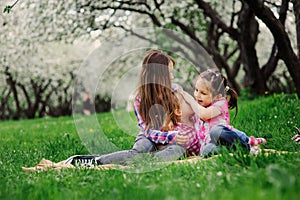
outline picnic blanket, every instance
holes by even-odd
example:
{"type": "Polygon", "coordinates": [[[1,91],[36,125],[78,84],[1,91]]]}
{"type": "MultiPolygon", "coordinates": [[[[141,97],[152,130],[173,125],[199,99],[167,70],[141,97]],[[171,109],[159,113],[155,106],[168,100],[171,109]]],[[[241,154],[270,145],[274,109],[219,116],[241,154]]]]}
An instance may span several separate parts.
{"type": "Polygon", "coordinates": [[[57,163],[43,158],[36,166],[32,167],[22,167],[22,170],[26,172],[35,171],[43,171],[52,169],[52,170],[71,169],[77,168],[86,169],[96,169],[100,170],[117,169],[123,169],[131,167],[132,166],[126,166],[114,164],[99,165],[92,167],[75,167],[74,165],[70,164],[65,164],[65,161],[62,161],[57,163]]]}
{"type": "MultiPolygon", "coordinates": [[[[52,170],[72,169],[76,168],[89,169],[101,170],[122,169],[129,169],[134,167],[135,166],[129,165],[123,165],[113,164],[99,165],[92,167],[75,167],[74,165],[70,164],[65,164],[65,161],[57,162],[58,163],[43,158],[36,166],[30,167],[22,167],[22,170],[25,172],[41,171],[52,170]]],[[[210,160],[222,155],[217,155],[209,158],[203,158],[199,156],[193,156],[189,157],[186,159],[167,162],[163,163],[165,164],[169,164],[173,163],[177,164],[194,163],[210,160]]],[[[279,151],[272,149],[265,149],[262,151],[261,149],[257,149],[256,151],[251,153],[251,154],[256,155],[262,154],[263,151],[266,156],[270,154],[277,154],[282,155],[280,154],[296,153],[300,153],[298,152],[279,151]]],[[[232,153],[229,155],[233,155],[232,153]]]]}

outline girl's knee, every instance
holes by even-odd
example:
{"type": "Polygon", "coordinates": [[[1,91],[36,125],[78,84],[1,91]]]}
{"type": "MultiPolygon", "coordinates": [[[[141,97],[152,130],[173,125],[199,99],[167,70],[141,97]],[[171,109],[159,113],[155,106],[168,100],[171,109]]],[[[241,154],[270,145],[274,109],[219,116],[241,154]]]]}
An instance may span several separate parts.
{"type": "Polygon", "coordinates": [[[213,134],[219,133],[222,132],[223,128],[224,130],[224,126],[218,125],[213,127],[212,128],[210,132],[213,134]]]}
{"type": "Polygon", "coordinates": [[[155,150],[155,146],[150,140],[145,137],[139,137],[141,138],[137,138],[132,149],[134,151],[137,153],[146,153],[151,152],[155,150]]]}
{"type": "Polygon", "coordinates": [[[211,129],[210,134],[211,140],[214,142],[218,141],[218,138],[219,140],[221,133],[222,135],[223,130],[223,126],[215,126],[211,129]]]}

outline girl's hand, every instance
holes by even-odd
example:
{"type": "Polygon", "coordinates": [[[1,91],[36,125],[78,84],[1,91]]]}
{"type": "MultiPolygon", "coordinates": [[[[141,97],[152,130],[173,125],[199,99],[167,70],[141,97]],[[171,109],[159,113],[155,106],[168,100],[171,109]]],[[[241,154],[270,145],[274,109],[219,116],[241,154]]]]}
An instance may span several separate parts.
{"type": "Polygon", "coordinates": [[[187,92],[182,90],[181,92],[180,90],[180,92],[185,100],[186,101],[190,104],[196,102],[196,101],[193,96],[192,96],[188,93],[187,92]]]}
{"type": "Polygon", "coordinates": [[[197,102],[195,98],[186,92],[184,91],[181,92],[181,93],[185,100],[192,108],[192,109],[201,120],[205,121],[209,119],[213,118],[221,114],[221,112],[218,108],[214,106],[204,107],[197,102]]]}
{"type": "Polygon", "coordinates": [[[178,145],[183,146],[187,146],[188,144],[188,136],[181,135],[180,133],[178,134],[177,135],[175,140],[178,145]]]}

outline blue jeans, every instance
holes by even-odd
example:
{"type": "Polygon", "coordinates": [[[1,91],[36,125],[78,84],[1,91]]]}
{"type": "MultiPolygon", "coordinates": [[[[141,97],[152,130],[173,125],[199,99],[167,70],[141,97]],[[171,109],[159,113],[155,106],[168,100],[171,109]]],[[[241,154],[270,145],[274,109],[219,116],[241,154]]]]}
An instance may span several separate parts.
{"type": "Polygon", "coordinates": [[[219,146],[224,146],[232,148],[234,150],[236,150],[236,143],[240,143],[242,147],[248,151],[250,150],[250,146],[248,143],[249,138],[246,134],[236,129],[231,130],[226,127],[222,125],[218,125],[218,126],[213,127],[210,132],[211,141],[202,148],[201,155],[203,157],[209,157],[215,154],[216,154],[220,153],[221,149],[220,150],[219,146]]]}
{"type": "Polygon", "coordinates": [[[233,130],[231,131],[233,131],[237,134],[240,139],[241,140],[246,143],[250,142],[249,141],[249,137],[243,132],[237,129],[233,128],[233,130]]]}
{"type": "Polygon", "coordinates": [[[167,161],[176,160],[183,156],[185,154],[185,150],[184,147],[178,145],[170,144],[164,149],[160,151],[157,150],[156,145],[156,144],[147,139],[144,134],[139,134],[136,138],[135,142],[132,149],[130,150],[125,150],[99,156],[96,157],[97,162],[101,163],[102,164],[123,164],[129,161],[133,161],[134,159],[141,158],[151,155],[149,153],[156,159],[162,161],[167,161]]]}

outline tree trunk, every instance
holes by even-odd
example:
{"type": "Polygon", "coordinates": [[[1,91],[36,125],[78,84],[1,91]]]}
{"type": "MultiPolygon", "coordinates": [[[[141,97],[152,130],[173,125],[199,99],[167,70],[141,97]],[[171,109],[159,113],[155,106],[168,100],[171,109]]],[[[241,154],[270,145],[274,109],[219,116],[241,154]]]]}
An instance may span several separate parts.
{"type": "Polygon", "coordinates": [[[244,86],[250,86],[254,92],[260,95],[265,93],[267,90],[266,80],[260,70],[255,45],[257,41],[258,31],[258,23],[255,19],[254,13],[252,12],[247,4],[243,4],[239,17],[238,24],[240,28],[240,36],[238,42],[240,47],[243,66],[246,74],[245,75],[244,86]]]}
{"type": "Polygon", "coordinates": [[[4,72],[6,76],[6,81],[10,88],[13,94],[15,102],[16,108],[16,109],[13,115],[13,119],[18,119],[20,118],[19,114],[20,116],[21,111],[19,99],[17,90],[16,86],[17,84],[15,80],[13,80],[12,74],[7,70],[10,68],[6,67],[5,72],[4,72]]]}
{"type": "Polygon", "coordinates": [[[296,30],[297,36],[297,41],[298,55],[298,59],[300,59],[300,1],[298,0],[292,0],[293,4],[293,6],[295,17],[296,30]]]}
{"type": "Polygon", "coordinates": [[[286,32],[284,27],[280,21],[276,18],[270,9],[265,6],[264,5],[262,1],[258,0],[244,0],[250,7],[256,15],[259,18],[264,22],[271,32],[274,38],[278,48],[279,54],[282,60],[283,60],[287,67],[290,74],[295,85],[298,98],[300,98],[300,62],[297,56],[294,52],[292,48],[290,40],[287,33],[286,32]]]}
{"type": "MultiPolygon", "coordinates": [[[[262,72],[266,80],[270,79],[269,78],[274,72],[275,71],[278,64],[279,58],[278,48],[277,47],[276,42],[274,42],[270,56],[268,60],[264,65],[262,68],[262,72]]],[[[279,20],[284,26],[285,22],[288,8],[289,0],[282,0],[282,3],[280,7],[279,16],[279,20]]]]}
{"type": "Polygon", "coordinates": [[[208,30],[207,39],[207,45],[206,49],[209,49],[210,54],[212,54],[213,58],[214,61],[220,71],[222,71],[222,69],[224,69],[226,73],[228,81],[238,94],[239,94],[241,89],[239,85],[236,81],[235,79],[236,75],[236,73],[232,73],[232,71],[230,68],[230,67],[226,61],[226,52],[225,55],[221,55],[220,51],[218,50],[220,34],[218,32],[218,26],[214,25],[216,24],[211,23],[208,30]]]}
{"type": "MultiPolygon", "coordinates": [[[[11,89],[9,89],[7,94],[2,97],[1,99],[0,112],[1,110],[0,119],[5,120],[9,118],[10,117],[5,115],[5,111],[7,108],[7,103],[9,99],[11,93],[11,89]]],[[[6,93],[6,89],[5,89],[1,92],[4,94],[6,93]]]]}

